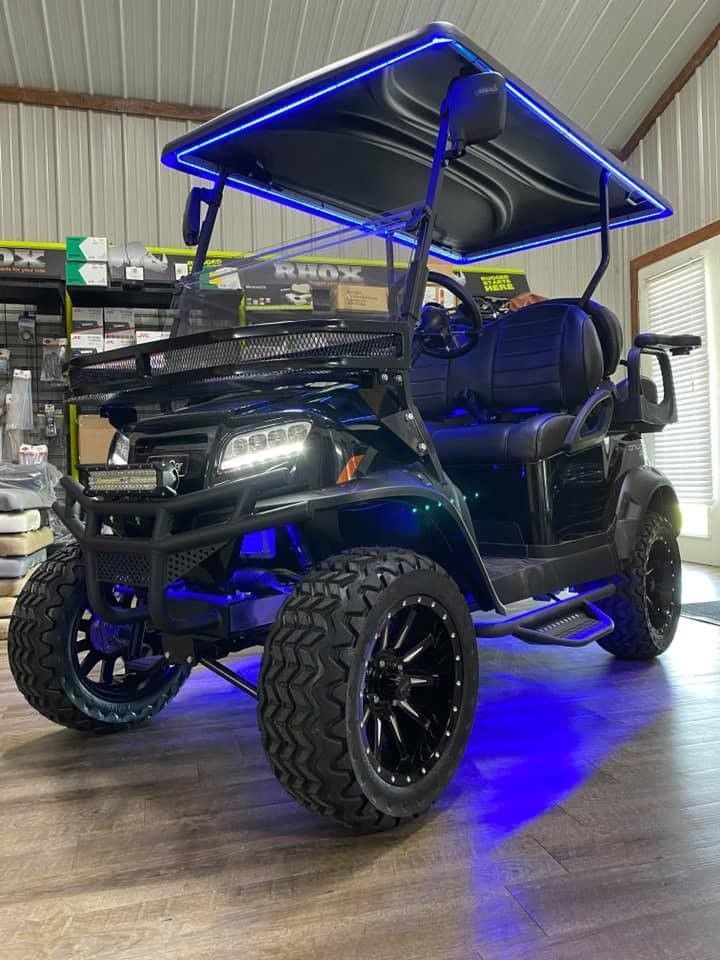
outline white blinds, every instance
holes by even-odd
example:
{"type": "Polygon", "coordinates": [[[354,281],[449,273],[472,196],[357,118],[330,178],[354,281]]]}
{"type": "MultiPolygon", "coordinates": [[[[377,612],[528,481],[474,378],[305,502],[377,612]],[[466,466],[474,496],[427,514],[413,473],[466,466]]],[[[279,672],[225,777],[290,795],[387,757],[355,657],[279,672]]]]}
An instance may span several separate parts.
{"type": "Polygon", "coordinates": [[[707,341],[708,327],[705,271],[705,259],[699,258],[646,280],[648,330],[661,334],[694,334],[702,337],[703,346],[688,356],[673,358],[673,369],[678,411],[678,422],[665,428],[662,432],[654,435],[654,460],[656,467],[667,475],[672,482],[681,503],[710,505],[713,499],[711,438],[710,429],[710,391],[707,341]]]}

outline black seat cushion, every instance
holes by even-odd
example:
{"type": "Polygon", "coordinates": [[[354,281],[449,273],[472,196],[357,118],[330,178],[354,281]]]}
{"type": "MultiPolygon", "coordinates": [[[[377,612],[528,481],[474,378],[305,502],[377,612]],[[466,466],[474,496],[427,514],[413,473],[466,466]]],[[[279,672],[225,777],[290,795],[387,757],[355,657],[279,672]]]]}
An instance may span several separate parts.
{"type": "MultiPolygon", "coordinates": [[[[604,378],[610,377],[616,370],[622,355],[623,347],[623,329],[617,316],[607,307],[593,300],[589,300],[584,309],[591,319],[598,335],[603,355],[604,367],[604,378]]],[[[579,304],[580,298],[557,298],[543,302],[556,304],[567,303],[575,305],[579,304]]]]}
{"type": "Polygon", "coordinates": [[[565,301],[541,301],[499,319],[485,328],[475,349],[451,362],[423,357],[413,370],[413,394],[424,418],[436,422],[431,429],[441,462],[449,464],[531,462],[559,453],[575,413],[600,384],[606,362],[594,321],[576,305],[565,301]],[[479,423],[467,424],[461,419],[452,422],[454,407],[471,411],[479,423]]]}
{"type": "Polygon", "coordinates": [[[488,412],[562,412],[577,409],[598,386],[603,376],[603,356],[595,326],[586,313],[572,303],[544,301],[527,307],[487,325],[475,348],[467,354],[450,362],[423,357],[413,369],[413,394],[424,417],[438,420],[452,410],[458,398],[471,396],[476,407],[488,412]]]}
{"type": "Polygon", "coordinates": [[[428,424],[440,461],[448,465],[462,465],[476,463],[495,463],[532,462],[548,458],[561,450],[566,435],[574,419],[571,415],[543,413],[518,422],[500,422],[454,425],[446,423],[432,423],[428,424]]]}

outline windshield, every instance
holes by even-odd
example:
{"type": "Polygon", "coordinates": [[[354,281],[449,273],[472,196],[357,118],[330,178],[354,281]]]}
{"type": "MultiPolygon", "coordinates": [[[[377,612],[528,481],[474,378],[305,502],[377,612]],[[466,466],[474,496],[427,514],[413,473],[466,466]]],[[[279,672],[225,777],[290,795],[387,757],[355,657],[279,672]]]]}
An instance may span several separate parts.
{"type": "Polygon", "coordinates": [[[411,249],[392,240],[393,233],[406,225],[408,212],[402,211],[356,227],[340,226],[235,260],[208,257],[203,271],[185,278],[172,306],[176,314],[173,336],[286,319],[316,319],[336,316],[397,317],[403,295],[411,249]]]}

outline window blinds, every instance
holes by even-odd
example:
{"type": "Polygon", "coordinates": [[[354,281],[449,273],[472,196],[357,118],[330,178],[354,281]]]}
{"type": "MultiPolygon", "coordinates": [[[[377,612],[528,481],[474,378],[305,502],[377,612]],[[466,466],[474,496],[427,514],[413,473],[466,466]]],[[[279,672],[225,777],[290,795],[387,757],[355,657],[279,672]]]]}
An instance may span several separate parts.
{"type": "Polygon", "coordinates": [[[679,421],[654,436],[654,465],[669,477],[681,503],[711,505],[713,498],[711,435],[710,430],[710,392],[707,338],[708,334],[705,262],[702,257],[646,280],[648,330],[660,334],[694,334],[702,337],[703,346],[689,355],[672,360],[679,421]]]}

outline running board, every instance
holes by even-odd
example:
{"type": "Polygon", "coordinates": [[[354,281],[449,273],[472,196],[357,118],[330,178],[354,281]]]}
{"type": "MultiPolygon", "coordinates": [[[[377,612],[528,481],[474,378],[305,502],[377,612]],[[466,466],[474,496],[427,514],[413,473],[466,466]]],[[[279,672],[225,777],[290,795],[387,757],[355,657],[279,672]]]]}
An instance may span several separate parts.
{"type": "Polygon", "coordinates": [[[593,603],[615,593],[615,585],[609,583],[575,595],[565,600],[555,602],[534,610],[504,619],[474,623],[476,636],[487,638],[511,635],[528,643],[572,647],[584,646],[605,636],[614,630],[614,621],[593,603]]]}

